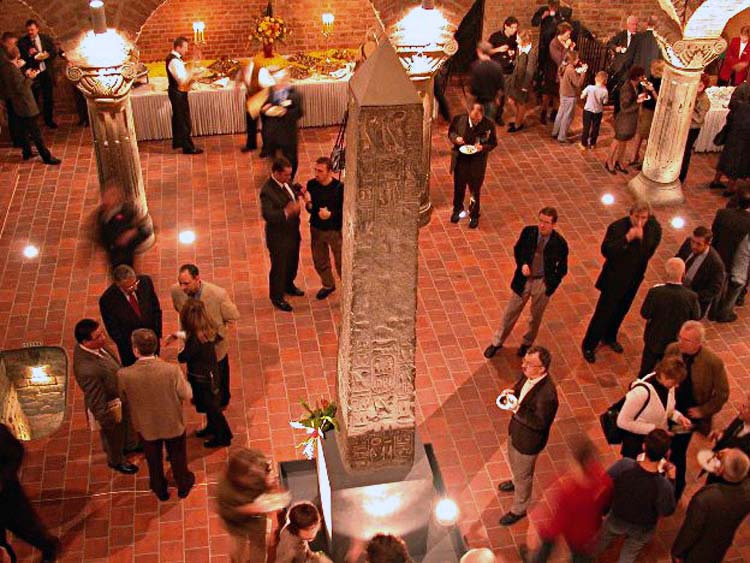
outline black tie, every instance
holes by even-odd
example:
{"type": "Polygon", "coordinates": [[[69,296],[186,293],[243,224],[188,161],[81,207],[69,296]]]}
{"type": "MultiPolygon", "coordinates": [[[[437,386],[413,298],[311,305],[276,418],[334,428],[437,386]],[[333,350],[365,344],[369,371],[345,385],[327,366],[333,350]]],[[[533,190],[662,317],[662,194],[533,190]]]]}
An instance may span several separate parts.
{"type": "Polygon", "coordinates": [[[685,263],[685,268],[686,274],[690,269],[690,268],[694,262],[696,260],[697,256],[694,252],[688,258],[685,263]]]}

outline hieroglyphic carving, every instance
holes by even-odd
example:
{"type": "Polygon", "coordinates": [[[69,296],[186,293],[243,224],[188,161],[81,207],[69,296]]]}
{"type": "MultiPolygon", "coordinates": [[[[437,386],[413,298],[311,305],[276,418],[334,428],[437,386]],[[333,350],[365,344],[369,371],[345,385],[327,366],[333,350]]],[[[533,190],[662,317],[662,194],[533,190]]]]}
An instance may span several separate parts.
{"type": "Polygon", "coordinates": [[[345,203],[343,305],[343,315],[339,349],[339,399],[341,406],[342,436],[348,466],[359,469],[411,463],[414,455],[417,251],[419,200],[425,177],[421,174],[422,104],[400,106],[350,107],[350,122],[358,125],[347,140],[348,148],[355,144],[356,163],[349,170],[345,203]]]}

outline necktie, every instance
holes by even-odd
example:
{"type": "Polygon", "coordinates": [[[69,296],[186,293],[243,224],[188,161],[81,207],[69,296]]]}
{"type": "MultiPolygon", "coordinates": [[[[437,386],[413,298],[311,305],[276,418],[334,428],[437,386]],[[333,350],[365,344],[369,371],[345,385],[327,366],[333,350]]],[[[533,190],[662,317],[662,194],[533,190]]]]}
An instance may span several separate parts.
{"type": "Polygon", "coordinates": [[[141,311],[136,297],[134,293],[130,293],[128,299],[129,302],[136,314],[140,319],[141,316],[141,311]]]}
{"type": "Polygon", "coordinates": [[[685,270],[687,273],[690,269],[690,268],[698,256],[694,253],[692,253],[688,258],[685,263],[685,270]]]}
{"type": "Polygon", "coordinates": [[[295,201],[296,199],[294,193],[288,184],[284,183],[283,186],[286,191],[290,197],[292,201],[295,201]]]}

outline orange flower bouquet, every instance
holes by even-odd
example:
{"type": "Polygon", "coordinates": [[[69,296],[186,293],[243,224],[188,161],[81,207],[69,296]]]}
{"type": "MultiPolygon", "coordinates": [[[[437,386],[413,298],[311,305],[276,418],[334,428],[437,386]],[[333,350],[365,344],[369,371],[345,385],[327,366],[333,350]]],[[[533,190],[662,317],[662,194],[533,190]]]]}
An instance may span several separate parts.
{"type": "Polygon", "coordinates": [[[284,20],[279,17],[267,15],[256,17],[251,33],[250,38],[261,43],[263,45],[271,45],[277,42],[283,42],[290,32],[284,20]]]}

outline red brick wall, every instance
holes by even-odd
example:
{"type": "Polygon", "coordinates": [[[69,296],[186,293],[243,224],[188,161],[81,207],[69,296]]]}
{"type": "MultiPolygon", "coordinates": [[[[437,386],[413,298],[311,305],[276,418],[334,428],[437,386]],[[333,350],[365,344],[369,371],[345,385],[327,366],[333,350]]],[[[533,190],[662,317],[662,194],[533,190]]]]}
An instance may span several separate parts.
{"type": "MultiPolygon", "coordinates": [[[[203,21],[206,25],[206,44],[202,50],[205,58],[215,58],[220,55],[245,56],[260,51],[260,44],[249,42],[248,35],[254,18],[260,14],[267,4],[264,0],[168,0],[145,22],[137,42],[142,60],[147,62],[162,59],[171,48],[171,41],[179,35],[193,38],[192,21],[203,21]]],[[[332,47],[357,46],[363,42],[368,27],[376,25],[376,20],[373,12],[365,0],[332,0],[326,3],[315,0],[296,0],[292,2],[275,2],[274,15],[284,18],[292,32],[285,43],[276,45],[276,50],[281,53],[320,49],[326,45],[321,29],[321,14],[328,11],[335,15],[334,32],[327,44],[332,47]]]]}

